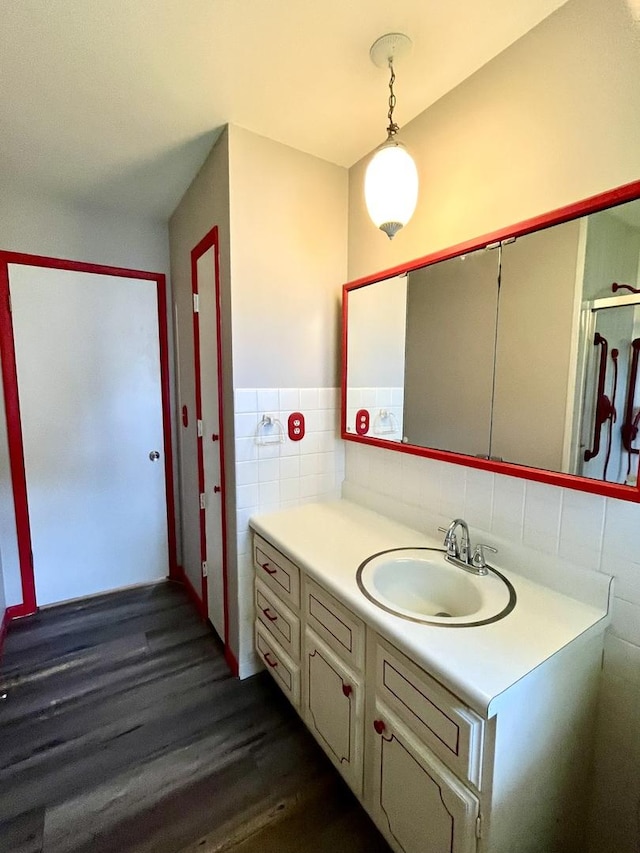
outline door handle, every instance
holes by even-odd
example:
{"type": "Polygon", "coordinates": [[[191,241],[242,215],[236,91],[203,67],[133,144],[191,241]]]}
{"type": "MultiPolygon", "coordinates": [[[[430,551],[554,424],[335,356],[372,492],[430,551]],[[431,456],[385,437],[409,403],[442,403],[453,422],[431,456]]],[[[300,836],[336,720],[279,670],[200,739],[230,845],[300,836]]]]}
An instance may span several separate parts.
{"type": "Polygon", "coordinates": [[[160,457],[160,453],[156,450],[152,450],[149,454],[149,458],[152,462],[158,460],[160,457]]]}

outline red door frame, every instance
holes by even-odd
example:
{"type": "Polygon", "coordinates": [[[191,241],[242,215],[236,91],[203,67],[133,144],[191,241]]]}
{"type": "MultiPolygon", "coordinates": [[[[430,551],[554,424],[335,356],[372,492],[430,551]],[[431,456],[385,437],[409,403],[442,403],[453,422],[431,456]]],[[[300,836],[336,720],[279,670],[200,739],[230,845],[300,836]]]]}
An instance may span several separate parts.
{"type": "MultiPolygon", "coordinates": [[[[218,441],[220,465],[220,484],[222,547],[224,635],[225,655],[231,669],[237,674],[237,664],[229,648],[229,612],[226,514],[226,490],[224,454],[223,397],[221,299],[218,227],[214,226],[191,251],[191,280],[194,303],[199,293],[197,262],[209,249],[213,248],[216,316],[216,345],[217,353],[219,437],[218,441]]],[[[193,309],[194,366],[196,423],[202,419],[202,391],[200,345],[200,325],[199,312],[193,309]]],[[[204,435],[198,437],[196,429],[198,476],[198,494],[205,493],[204,435]]],[[[206,509],[201,507],[199,513],[201,563],[207,561],[206,509]]],[[[201,577],[201,601],[202,615],[207,619],[208,611],[208,581],[206,577],[201,577]]]]}
{"type": "Polygon", "coordinates": [[[161,395],[162,401],[169,569],[169,577],[177,577],[176,546],[171,419],[166,288],[166,278],[164,274],[6,251],[0,251],[0,355],[5,403],[9,457],[14,499],[23,603],[6,608],[9,619],[33,614],[37,610],[26,479],[17,378],[14,335],[10,309],[9,264],[23,265],[137,279],[156,282],[158,312],[161,395]]]}

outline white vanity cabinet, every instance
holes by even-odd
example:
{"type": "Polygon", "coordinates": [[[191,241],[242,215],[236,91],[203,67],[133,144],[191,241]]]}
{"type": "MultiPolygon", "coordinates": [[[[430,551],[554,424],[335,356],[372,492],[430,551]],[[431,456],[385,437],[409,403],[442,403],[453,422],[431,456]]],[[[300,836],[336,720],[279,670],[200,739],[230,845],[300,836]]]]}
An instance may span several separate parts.
{"type": "Polygon", "coordinates": [[[305,633],[304,650],[304,692],[302,702],[302,711],[306,724],[356,794],[360,795],[362,791],[362,770],[363,712],[364,698],[361,678],[348,669],[338,657],[307,628],[305,633]]]}
{"type": "Polygon", "coordinates": [[[361,620],[312,580],[305,576],[303,583],[303,616],[305,627],[303,650],[303,686],[302,713],[308,727],[356,794],[361,797],[363,777],[364,665],[365,627],[361,620]]]}
{"type": "MultiPolygon", "coordinates": [[[[312,577],[257,533],[254,538],[256,649],[269,672],[289,698],[316,739],[357,796],[396,853],[580,853],[583,849],[583,819],[590,768],[591,741],[602,649],[602,631],[584,631],[495,695],[490,708],[472,708],[457,695],[453,681],[445,686],[427,671],[418,650],[410,657],[385,636],[384,623],[367,623],[317,581],[324,575],[319,571],[312,577]]],[[[493,625],[485,633],[465,636],[487,644],[493,625]]],[[[483,658],[481,666],[496,665],[483,658]]],[[[357,610],[356,598],[348,601],[357,610]]]]}
{"type": "Polygon", "coordinates": [[[268,670],[295,707],[300,708],[301,685],[300,680],[300,642],[301,626],[299,614],[300,596],[300,573],[298,567],[259,536],[253,536],[253,558],[256,577],[254,590],[255,620],[255,643],[256,651],[268,670]]]}
{"type": "Polygon", "coordinates": [[[475,853],[477,840],[479,799],[456,778],[434,754],[414,737],[388,709],[376,703],[375,712],[372,763],[372,786],[368,803],[368,810],[377,825],[392,846],[403,853],[475,853]]]}
{"type": "Polygon", "coordinates": [[[457,698],[371,630],[367,638],[368,652],[367,672],[372,674],[369,684],[368,704],[371,709],[366,733],[367,755],[365,786],[368,811],[393,848],[404,853],[475,853],[480,829],[480,801],[479,796],[484,738],[484,721],[457,698]]]}

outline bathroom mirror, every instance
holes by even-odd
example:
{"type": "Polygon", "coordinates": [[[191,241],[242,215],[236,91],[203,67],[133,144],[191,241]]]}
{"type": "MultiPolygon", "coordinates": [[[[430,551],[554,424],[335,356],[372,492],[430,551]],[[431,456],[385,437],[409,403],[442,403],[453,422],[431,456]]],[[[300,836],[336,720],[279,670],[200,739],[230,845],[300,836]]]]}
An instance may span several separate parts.
{"type": "Polygon", "coordinates": [[[344,438],[639,501],[640,395],[640,181],[387,272],[344,286],[344,326],[343,433],[344,438]]]}

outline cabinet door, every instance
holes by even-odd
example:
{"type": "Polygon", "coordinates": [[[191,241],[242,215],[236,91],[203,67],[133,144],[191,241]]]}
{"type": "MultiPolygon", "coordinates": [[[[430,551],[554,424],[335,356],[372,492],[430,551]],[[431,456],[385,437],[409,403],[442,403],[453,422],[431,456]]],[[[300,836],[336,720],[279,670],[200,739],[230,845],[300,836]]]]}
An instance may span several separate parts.
{"type": "Polygon", "coordinates": [[[484,729],[484,721],[446,689],[382,639],[378,639],[376,650],[376,693],[380,701],[423,743],[433,752],[461,779],[468,779],[480,790],[484,729]]]}
{"type": "Polygon", "coordinates": [[[303,700],[305,721],[316,738],[356,794],[360,795],[362,790],[362,742],[363,694],[361,682],[338,658],[334,653],[307,628],[305,636],[305,695],[303,700]]]}
{"type": "Polygon", "coordinates": [[[478,800],[441,762],[389,713],[377,704],[372,736],[374,756],[373,767],[371,815],[394,849],[403,853],[476,853],[476,823],[478,815],[478,800]]]}

